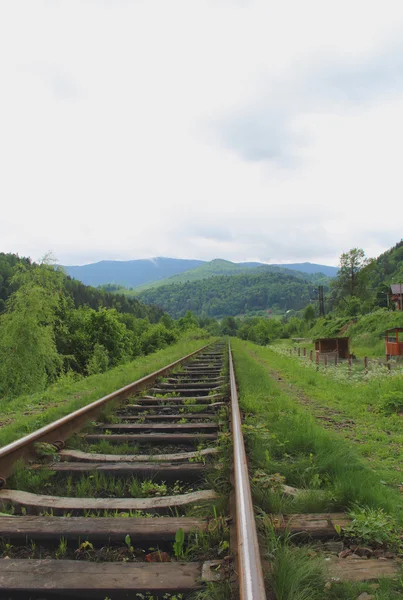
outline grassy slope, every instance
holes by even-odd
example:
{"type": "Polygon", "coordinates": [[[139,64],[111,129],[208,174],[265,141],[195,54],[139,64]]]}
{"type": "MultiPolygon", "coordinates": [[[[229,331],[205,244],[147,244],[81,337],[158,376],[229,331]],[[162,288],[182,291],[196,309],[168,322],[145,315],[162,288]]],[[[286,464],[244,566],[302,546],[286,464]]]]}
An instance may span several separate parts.
{"type": "Polygon", "coordinates": [[[77,409],[118,389],[172,362],[210,342],[213,338],[202,338],[196,339],[191,335],[185,337],[176,344],[147,356],[138,358],[131,362],[114,368],[103,374],[94,375],[78,380],[66,378],[51,386],[44,392],[19,397],[10,401],[0,400],[0,446],[5,445],[18,438],[77,409]]]}
{"type": "Polygon", "coordinates": [[[220,259],[215,259],[205,264],[195,268],[173,276],[150,283],[144,284],[137,287],[132,293],[136,294],[149,289],[153,289],[158,287],[191,281],[196,281],[219,275],[232,275],[245,273],[256,267],[252,266],[247,266],[220,259]]]}
{"type": "Polygon", "coordinates": [[[330,337],[339,335],[351,337],[351,350],[356,356],[361,358],[365,356],[385,358],[385,349],[384,336],[386,329],[394,327],[403,327],[403,312],[389,311],[386,309],[380,309],[356,318],[336,318],[318,319],[316,323],[310,332],[311,337],[330,337]]]}
{"type": "MultiPolygon", "coordinates": [[[[233,350],[241,407],[245,415],[244,429],[249,455],[254,496],[254,503],[258,510],[261,533],[262,550],[271,563],[271,573],[267,575],[268,584],[278,600],[355,600],[360,593],[373,591],[369,584],[340,584],[325,588],[324,561],[316,558],[310,547],[296,547],[290,538],[281,539],[277,537],[264,513],[326,512],[336,510],[346,510],[354,503],[383,509],[398,518],[403,502],[398,492],[383,485],[380,480],[382,475],[359,455],[358,448],[333,431],[324,429],[305,408],[299,405],[295,392],[272,376],[268,369],[278,357],[267,349],[232,338],[231,343],[233,350]],[[287,499],[275,488],[280,476],[284,476],[287,483],[306,491],[299,498],[287,499]]],[[[384,580],[381,584],[374,597],[380,600],[398,599],[403,589],[402,583],[384,580]]],[[[381,448],[381,444],[375,444],[374,451],[381,448]]]]}
{"type": "Polygon", "coordinates": [[[322,373],[305,367],[297,357],[287,357],[280,355],[265,347],[260,347],[248,342],[235,341],[237,348],[241,345],[245,352],[251,353],[265,365],[266,373],[268,368],[277,373],[287,382],[286,388],[292,396],[307,408],[322,423],[331,430],[335,431],[340,439],[346,439],[361,456],[365,457],[371,467],[378,475],[378,482],[382,480],[396,489],[403,484],[402,460],[403,456],[402,450],[403,446],[402,417],[397,414],[386,415],[383,408],[387,394],[399,392],[403,398],[403,382],[401,377],[382,378],[352,385],[349,381],[337,381],[322,373]]]}

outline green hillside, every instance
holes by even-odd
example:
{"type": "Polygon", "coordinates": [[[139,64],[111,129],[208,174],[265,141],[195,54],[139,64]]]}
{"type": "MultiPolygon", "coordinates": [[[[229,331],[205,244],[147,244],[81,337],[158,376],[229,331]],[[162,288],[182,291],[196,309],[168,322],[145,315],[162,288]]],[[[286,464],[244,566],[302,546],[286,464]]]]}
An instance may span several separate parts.
{"type": "Polygon", "coordinates": [[[147,290],[188,282],[198,281],[216,276],[230,276],[254,272],[258,273],[262,272],[279,273],[325,284],[329,283],[329,278],[320,273],[310,274],[280,266],[272,265],[264,265],[261,263],[235,263],[221,259],[215,259],[200,266],[171,277],[142,285],[133,290],[135,295],[147,290]]]}
{"type": "Polygon", "coordinates": [[[215,259],[197,267],[161,280],[156,281],[139,286],[135,289],[135,293],[149,289],[153,289],[158,287],[200,280],[214,276],[227,275],[232,275],[245,273],[256,267],[261,266],[261,263],[233,263],[233,262],[221,259],[215,259]]]}
{"type": "Polygon", "coordinates": [[[378,258],[370,260],[368,264],[361,269],[360,276],[371,290],[375,289],[379,286],[403,282],[403,241],[400,241],[392,248],[379,256],[378,258]]]}
{"type": "Polygon", "coordinates": [[[255,269],[251,272],[227,276],[216,276],[199,280],[182,283],[176,283],[142,291],[138,296],[145,303],[155,304],[168,312],[172,317],[177,318],[182,316],[189,310],[200,316],[220,317],[271,309],[285,311],[292,309],[297,310],[309,303],[314,293],[314,285],[307,280],[286,273],[255,269]]]}

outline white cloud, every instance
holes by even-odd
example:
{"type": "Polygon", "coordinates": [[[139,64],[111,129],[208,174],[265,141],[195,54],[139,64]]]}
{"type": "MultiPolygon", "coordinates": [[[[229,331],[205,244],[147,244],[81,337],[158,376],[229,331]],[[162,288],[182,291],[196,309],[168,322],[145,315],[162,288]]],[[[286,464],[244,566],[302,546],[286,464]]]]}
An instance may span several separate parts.
{"type": "Polygon", "coordinates": [[[335,264],[340,253],[358,244],[373,256],[399,240],[402,231],[400,151],[403,130],[402,47],[397,43],[403,20],[403,4],[390,0],[383,3],[341,0],[334,5],[316,0],[279,2],[214,0],[53,1],[37,2],[17,0],[0,6],[0,249],[38,258],[51,248],[65,265],[107,258],[127,259],[162,255],[206,259],[219,257],[237,260],[299,261],[310,260],[335,264]]]}

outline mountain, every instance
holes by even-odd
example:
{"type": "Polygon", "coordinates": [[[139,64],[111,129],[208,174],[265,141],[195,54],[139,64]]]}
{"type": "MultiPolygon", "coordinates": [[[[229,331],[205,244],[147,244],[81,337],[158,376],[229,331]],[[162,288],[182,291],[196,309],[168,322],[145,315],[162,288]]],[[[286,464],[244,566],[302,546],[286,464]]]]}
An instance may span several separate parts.
{"type": "Polygon", "coordinates": [[[215,276],[222,275],[233,275],[247,272],[258,267],[264,267],[263,263],[256,262],[244,263],[235,263],[221,259],[215,259],[209,262],[206,262],[197,267],[172,276],[165,279],[148,283],[138,287],[135,291],[137,293],[146,289],[152,289],[163,286],[205,279],[215,276]]]}
{"type": "MultiPolygon", "coordinates": [[[[85,285],[81,282],[63,274],[61,279],[62,283],[62,288],[67,297],[71,298],[75,308],[86,306],[96,310],[101,307],[106,308],[115,308],[119,313],[130,314],[137,318],[147,318],[151,323],[155,323],[159,321],[163,314],[159,308],[153,306],[145,305],[137,299],[120,293],[120,290],[104,290],[85,285]]],[[[12,278],[15,274],[20,266],[22,266],[27,269],[37,269],[40,267],[36,263],[32,262],[30,258],[21,257],[11,253],[0,253],[0,313],[6,309],[7,300],[15,290],[15,284],[12,283],[12,278]]]]}
{"type": "Polygon", "coordinates": [[[127,288],[137,288],[144,289],[156,286],[198,280],[218,275],[231,275],[245,273],[252,269],[264,267],[283,272],[287,269],[306,274],[321,273],[333,277],[337,272],[337,268],[309,263],[270,265],[258,262],[234,263],[226,260],[216,259],[209,262],[200,260],[178,259],[159,257],[158,258],[124,261],[103,261],[81,266],[64,266],[66,272],[72,277],[88,285],[97,286],[108,284],[123,286],[127,288]]]}
{"type": "MultiPolygon", "coordinates": [[[[298,278],[314,281],[319,284],[328,284],[328,276],[323,276],[313,268],[313,273],[305,273],[301,270],[292,270],[284,265],[270,265],[256,262],[244,263],[234,263],[220,259],[215,259],[198,267],[174,276],[161,280],[145,284],[136,288],[133,293],[137,295],[146,290],[187,282],[197,281],[217,276],[232,276],[240,274],[265,272],[280,273],[288,275],[292,275],[298,278]]],[[[309,267],[316,267],[310,263],[305,263],[309,267]]]]}
{"type": "Polygon", "coordinates": [[[313,298],[315,292],[313,283],[288,273],[285,269],[281,272],[263,270],[259,269],[250,269],[248,273],[236,274],[229,276],[215,276],[198,280],[181,283],[175,283],[141,291],[137,297],[143,302],[157,305],[175,318],[182,317],[188,309],[200,316],[220,317],[231,316],[270,309],[284,311],[292,309],[299,310],[308,304],[313,298]]]}
{"type": "Polygon", "coordinates": [[[105,284],[116,284],[127,287],[136,287],[142,284],[169,277],[187,270],[196,268],[205,262],[200,260],[177,259],[161,257],[156,258],[125,261],[102,261],[81,266],[65,266],[64,268],[68,275],[83,282],[87,285],[97,286],[105,284]]]}
{"type": "Polygon", "coordinates": [[[295,271],[299,271],[306,274],[314,274],[321,273],[331,278],[336,277],[339,270],[339,268],[337,267],[316,264],[308,262],[302,263],[280,264],[274,265],[275,266],[290,269],[295,271]]]}

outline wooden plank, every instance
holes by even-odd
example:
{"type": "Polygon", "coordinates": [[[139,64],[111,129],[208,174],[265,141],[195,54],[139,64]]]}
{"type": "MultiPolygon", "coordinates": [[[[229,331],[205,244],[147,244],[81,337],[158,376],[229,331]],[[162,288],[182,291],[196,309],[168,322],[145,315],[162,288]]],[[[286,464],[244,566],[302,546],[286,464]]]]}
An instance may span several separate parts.
{"type": "Polygon", "coordinates": [[[15,516],[11,517],[0,517],[0,536],[14,541],[30,539],[36,541],[46,541],[59,540],[61,536],[68,540],[87,539],[93,541],[118,542],[124,542],[125,536],[129,534],[135,544],[145,541],[154,542],[168,541],[173,540],[178,529],[182,528],[186,535],[193,530],[206,530],[207,522],[202,519],[183,517],[135,518],[113,517],[92,518],[80,517],[52,517],[30,516],[15,516]]]}
{"type": "Polygon", "coordinates": [[[360,559],[338,559],[328,561],[328,569],[329,575],[332,581],[357,581],[371,581],[383,578],[397,578],[401,569],[401,563],[393,560],[366,559],[360,559]]]}
{"type": "Polygon", "coordinates": [[[202,376],[198,374],[194,374],[193,377],[190,377],[189,374],[179,374],[168,377],[168,383],[174,383],[172,384],[178,383],[185,384],[187,383],[203,385],[207,379],[209,383],[224,383],[226,380],[226,378],[218,376],[211,377],[206,375],[202,376]],[[197,380],[198,377],[201,380],[197,380]]]}
{"type": "Polygon", "coordinates": [[[200,441],[211,441],[217,439],[217,434],[207,434],[195,432],[191,434],[108,434],[89,434],[82,436],[88,441],[92,441],[107,440],[113,443],[124,443],[122,442],[134,443],[161,444],[159,443],[174,444],[196,444],[200,441]]]}
{"type": "Polygon", "coordinates": [[[318,513],[313,514],[303,514],[279,515],[273,515],[270,517],[274,526],[279,533],[287,531],[293,534],[297,534],[306,535],[313,538],[330,538],[338,535],[335,526],[336,525],[342,528],[348,525],[351,521],[345,513],[318,513]]]}
{"type": "Polygon", "coordinates": [[[196,391],[200,391],[200,390],[204,391],[213,389],[217,389],[222,386],[216,384],[216,382],[205,381],[201,383],[195,382],[184,383],[180,382],[162,382],[157,384],[158,387],[181,391],[191,389],[196,391]]]}
{"type": "Polygon", "coordinates": [[[221,388],[217,386],[213,388],[208,387],[200,388],[179,388],[176,386],[172,385],[169,387],[153,387],[148,390],[154,394],[161,394],[161,395],[169,393],[178,393],[182,396],[189,397],[196,397],[198,398],[202,395],[208,396],[210,391],[216,391],[221,388]]]}
{"type": "Polygon", "coordinates": [[[111,596],[115,600],[118,593],[122,595],[135,592],[166,593],[181,593],[201,588],[202,563],[171,562],[165,563],[126,563],[106,562],[100,563],[84,561],[46,559],[42,560],[0,559],[0,588],[3,594],[14,592],[70,594],[68,596],[102,597],[111,596]]]}
{"type": "Polygon", "coordinates": [[[215,409],[225,405],[228,403],[221,401],[217,402],[208,402],[187,404],[179,403],[175,403],[166,405],[161,403],[153,405],[137,404],[125,405],[125,411],[133,411],[136,415],[143,416],[143,412],[158,408],[159,413],[167,412],[179,408],[184,411],[181,416],[186,417],[190,409],[195,409],[215,412],[215,409]]]}
{"type": "Polygon", "coordinates": [[[162,479],[168,481],[172,481],[181,480],[186,481],[200,479],[205,472],[205,465],[198,463],[190,463],[171,465],[166,463],[150,462],[152,463],[140,462],[79,462],[55,462],[42,465],[33,465],[30,469],[44,469],[54,471],[59,473],[78,474],[100,472],[117,476],[132,476],[162,479]]]}
{"type": "Polygon", "coordinates": [[[218,453],[218,448],[207,448],[194,452],[184,452],[169,454],[141,455],[124,455],[104,454],[90,453],[74,450],[64,450],[60,451],[59,455],[62,461],[66,460],[98,462],[120,462],[163,461],[167,461],[171,462],[178,461],[184,461],[197,458],[201,456],[204,457],[218,453]]]}
{"type": "Polygon", "coordinates": [[[215,430],[219,428],[217,423],[208,422],[206,423],[131,423],[107,424],[98,425],[97,429],[116,431],[139,431],[148,430],[165,432],[203,430],[215,430]]]}
{"type": "Polygon", "coordinates": [[[140,419],[144,419],[145,421],[154,420],[152,421],[163,420],[161,421],[179,420],[184,418],[193,420],[194,419],[211,419],[213,415],[210,413],[180,413],[178,414],[166,414],[144,415],[146,416],[138,415],[128,415],[118,414],[117,416],[121,419],[127,421],[135,421],[140,419]]]}
{"type": "MultiPolygon", "coordinates": [[[[212,395],[200,396],[174,397],[167,397],[145,396],[136,398],[136,405],[165,405],[168,403],[173,405],[177,404],[179,405],[187,403],[191,398],[195,401],[194,403],[206,404],[210,404],[213,400],[215,401],[224,399],[223,394],[210,394],[212,395]]],[[[164,393],[164,390],[159,390],[158,393],[164,393]]]]}
{"type": "Polygon", "coordinates": [[[214,375],[219,376],[221,372],[222,369],[213,367],[214,368],[209,368],[209,369],[201,367],[190,367],[188,368],[184,368],[183,372],[188,375],[192,374],[197,375],[208,375],[206,376],[214,375]]]}
{"type": "Polygon", "coordinates": [[[17,508],[22,507],[36,511],[53,510],[54,514],[73,511],[106,511],[144,511],[169,512],[170,508],[188,506],[192,504],[212,501],[217,498],[217,494],[212,490],[203,490],[180,495],[151,498],[76,498],[40,495],[22,491],[5,489],[0,491],[0,505],[4,507],[11,504],[17,508]]]}

